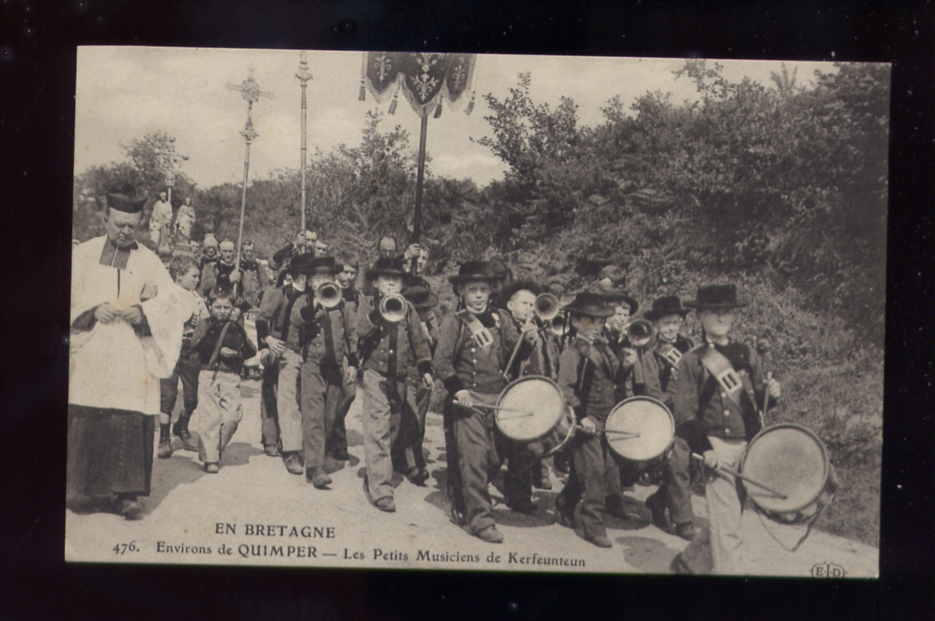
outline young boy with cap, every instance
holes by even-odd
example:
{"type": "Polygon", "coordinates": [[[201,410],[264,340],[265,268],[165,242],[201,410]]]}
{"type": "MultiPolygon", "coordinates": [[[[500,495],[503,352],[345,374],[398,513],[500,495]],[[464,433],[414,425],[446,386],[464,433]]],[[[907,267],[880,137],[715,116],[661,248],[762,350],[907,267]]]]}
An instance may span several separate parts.
{"type": "MultiPolygon", "coordinates": [[[[695,537],[694,516],[691,503],[690,452],[687,442],[677,435],[663,468],[661,483],[657,491],[647,498],[646,503],[652,513],[654,523],[662,529],[690,541],[695,537]]],[[[681,356],[693,347],[692,341],[680,333],[688,309],[683,307],[678,296],[664,296],[654,300],[650,310],[645,313],[646,319],[653,322],[655,336],[652,348],[657,363],[662,400],[671,411],[673,407],[672,389],[677,375],[677,367],[681,356]]]]}
{"type": "MultiPolygon", "coordinates": [[[[340,461],[346,461],[350,459],[347,446],[346,417],[356,396],[356,382],[346,385],[341,403],[338,408],[332,428],[326,447],[326,454],[333,459],[340,461]]],[[[340,287],[346,309],[355,322],[361,294],[356,285],[358,273],[358,264],[350,256],[343,256],[338,263],[343,269],[336,277],[340,287]]],[[[356,352],[356,341],[351,341],[350,351],[356,352]]]]}
{"type": "Polygon", "coordinates": [[[561,523],[567,526],[573,526],[580,537],[600,547],[611,547],[611,542],[607,536],[603,517],[608,501],[615,502],[619,497],[619,466],[602,433],[605,420],[618,401],[618,386],[623,366],[602,335],[607,320],[614,312],[603,296],[593,292],[579,293],[565,309],[575,333],[573,339],[562,352],[559,364],[559,384],[570,407],[574,409],[582,431],[574,437],[570,448],[572,465],[571,472],[565,487],[556,499],[556,507],[561,523]]]}
{"type": "Polygon", "coordinates": [[[358,311],[357,328],[359,341],[358,354],[362,371],[361,384],[364,399],[362,412],[366,468],[365,489],[368,498],[380,511],[395,512],[392,481],[393,467],[391,452],[404,406],[415,409],[415,394],[407,385],[406,379],[414,365],[425,387],[430,388],[434,383],[429,344],[420,323],[418,313],[411,303],[401,297],[403,279],[406,275],[401,258],[379,258],[365,276],[374,283],[375,295],[363,297],[358,311]],[[392,296],[400,296],[401,306],[394,313],[381,314],[382,301],[392,296]]]}
{"type": "Polygon", "coordinates": [[[326,442],[332,428],[338,407],[342,404],[345,386],[355,383],[357,365],[356,351],[350,346],[357,343],[354,319],[342,297],[335,305],[325,305],[318,298],[321,286],[328,284],[338,287],[333,278],[342,269],[331,257],[315,257],[308,262],[309,279],[305,294],[297,302],[295,306],[304,321],[300,336],[302,348],[301,389],[302,442],[307,480],[319,489],[324,489],[332,482],[325,470],[326,442]]]}
{"type": "MultiPolygon", "coordinates": [[[[414,396],[414,409],[404,408],[401,417],[399,430],[392,452],[396,470],[406,475],[410,482],[420,486],[424,485],[429,476],[426,467],[423,446],[426,419],[432,390],[424,385],[416,368],[410,366],[410,372],[407,378],[409,385],[407,393],[411,392],[414,396]]],[[[431,351],[434,351],[437,340],[437,320],[433,310],[437,303],[437,298],[431,290],[429,283],[422,278],[410,276],[406,280],[403,292],[404,297],[414,306],[419,317],[419,322],[431,351]]]]}
{"type": "Polygon", "coordinates": [[[276,392],[276,413],[278,420],[280,451],[286,469],[290,474],[300,475],[304,473],[302,450],[303,446],[302,418],[298,389],[300,382],[302,359],[302,332],[305,322],[300,313],[302,306],[299,302],[306,292],[308,275],[312,272],[312,256],[304,254],[291,258],[288,270],[291,275],[290,282],[279,288],[268,289],[262,298],[256,324],[257,336],[264,366],[275,365],[278,369],[276,392]]]}
{"type": "MultiPolygon", "coordinates": [[[[453,521],[464,526],[478,538],[491,543],[501,543],[504,536],[496,529],[488,487],[491,478],[499,470],[508,440],[495,429],[493,411],[486,407],[493,405],[506,383],[502,371],[518,339],[522,338],[510,317],[503,310],[491,307],[491,283],[496,279],[484,262],[468,261],[461,266],[458,274],[449,278],[463,305],[462,310],[446,318],[440,328],[434,364],[450,396],[450,403],[445,412],[446,426],[446,452],[448,456],[448,493],[453,521]]],[[[521,360],[525,358],[538,337],[534,332],[527,334],[527,347],[521,347],[517,357],[521,360]]]]}
{"type": "Polygon", "coordinates": [[[705,573],[712,570],[719,574],[741,574],[745,571],[741,520],[742,503],[734,477],[716,468],[725,467],[737,471],[748,441],[758,432],[761,426],[758,409],[765,392],[769,399],[768,407],[781,396],[780,383],[770,377],[765,380],[756,349],[732,340],[730,335],[735,319],[735,310],[746,305],[737,300],[736,288],[733,284],[700,286],[695,300],[685,305],[695,308],[703,330],[704,342],[681,356],[673,389],[674,414],[681,434],[687,437],[690,448],[703,455],[704,463],[710,470],[704,485],[710,526],[694,539],[684,551],[674,558],[672,568],[678,573],[705,573]]]}
{"type": "Polygon", "coordinates": [[[222,454],[236,431],[242,416],[240,376],[243,361],[255,355],[256,350],[248,338],[242,326],[228,318],[233,307],[230,292],[219,289],[213,296],[210,319],[200,324],[192,338],[192,349],[197,352],[201,365],[198,382],[198,407],[196,415],[200,432],[199,454],[207,473],[218,473],[222,454]]]}

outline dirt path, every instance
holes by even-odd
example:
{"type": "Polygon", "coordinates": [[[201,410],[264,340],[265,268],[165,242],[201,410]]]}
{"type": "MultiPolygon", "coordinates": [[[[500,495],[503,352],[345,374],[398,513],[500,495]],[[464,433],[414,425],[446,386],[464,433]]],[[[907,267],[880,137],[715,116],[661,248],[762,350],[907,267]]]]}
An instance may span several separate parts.
{"type": "MultiPolygon", "coordinates": [[[[495,506],[495,516],[506,541],[500,545],[485,544],[449,522],[443,490],[444,446],[440,415],[429,414],[425,443],[432,461],[429,466],[432,477],[424,488],[402,481],[396,489],[397,513],[385,514],[368,504],[362,491],[363,452],[358,406],[352,407],[347,423],[352,461],[335,473],[331,491],[316,490],[301,477],[287,474],[280,459],[265,456],[261,450],[257,382],[249,382],[244,390],[244,420],[226,453],[220,474],[204,474],[194,453],[178,450],[170,460],[157,460],[145,519],[134,523],[109,514],[78,515],[68,510],[66,517],[66,559],[86,561],[400,568],[649,573],[669,573],[669,562],[687,543],[650,525],[632,524],[610,517],[608,533],[615,545],[609,549],[596,548],[555,522],[553,500],[562,483],[553,477],[553,492],[537,491],[533,497],[540,509],[530,516],[509,511],[503,504],[495,506]],[[248,525],[281,525],[270,535],[250,534],[248,525]]],[[[768,536],[754,513],[747,511],[744,520],[751,575],[809,576],[814,573],[841,570],[849,577],[875,577],[879,569],[877,548],[816,531],[797,553],[786,553],[768,536]]],[[[692,501],[701,522],[706,516],[704,499],[696,495],[692,501]]],[[[643,500],[656,488],[637,486],[632,495],[643,500]]],[[[491,487],[493,497],[502,503],[502,496],[491,487]]]]}

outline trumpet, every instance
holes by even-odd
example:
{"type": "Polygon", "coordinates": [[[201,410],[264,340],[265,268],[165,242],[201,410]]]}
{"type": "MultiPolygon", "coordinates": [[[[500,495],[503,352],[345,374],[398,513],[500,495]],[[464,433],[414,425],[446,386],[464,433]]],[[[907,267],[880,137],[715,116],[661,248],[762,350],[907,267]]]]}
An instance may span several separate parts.
{"type": "Polygon", "coordinates": [[[335,283],[324,283],[317,288],[314,296],[323,309],[332,309],[341,303],[343,297],[340,289],[335,283]]]}
{"type": "Polygon", "coordinates": [[[381,297],[379,304],[378,311],[385,322],[392,323],[398,323],[406,317],[407,301],[402,295],[394,294],[381,297]]]}

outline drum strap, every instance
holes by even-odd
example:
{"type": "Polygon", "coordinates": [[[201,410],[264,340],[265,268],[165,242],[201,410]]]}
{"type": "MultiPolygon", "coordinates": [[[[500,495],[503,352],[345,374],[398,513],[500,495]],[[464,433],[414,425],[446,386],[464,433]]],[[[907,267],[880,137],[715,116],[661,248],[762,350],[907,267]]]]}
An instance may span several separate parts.
{"type": "MultiPolygon", "coordinates": [[[[729,359],[713,346],[707,346],[704,350],[700,358],[701,363],[720,387],[735,404],[743,410],[742,394],[746,394],[755,412],[756,408],[756,400],[749,382],[743,380],[735,370],[729,359]]],[[[713,394],[713,391],[709,389],[702,394],[701,410],[713,394]]]]}

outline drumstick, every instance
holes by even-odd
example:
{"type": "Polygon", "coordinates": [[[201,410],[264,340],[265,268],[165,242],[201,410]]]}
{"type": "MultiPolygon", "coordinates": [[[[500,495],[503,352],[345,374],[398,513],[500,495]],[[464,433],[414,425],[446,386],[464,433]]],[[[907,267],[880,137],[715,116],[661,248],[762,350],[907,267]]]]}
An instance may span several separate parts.
{"type": "Polygon", "coordinates": [[[628,432],[620,430],[606,429],[604,431],[605,434],[614,434],[631,438],[636,438],[641,436],[641,433],[628,432]]]}
{"type": "Polygon", "coordinates": [[[520,412],[525,414],[532,415],[533,413],[526,409],[512,408],[503,406],[499,406],[476,403],[474,407],[480,408],[484,408],[496,410],[505,411],[520,412]]]}
{"type": "MultiPolygon", "coordinates": [[[[741,479],[751,484],[768,491],[783,500],[788,499],[787,495],[783,494],[764,484],[727,467],[723,466],[719,466],[717,470],[741,479]]],[[[704,457],[694,452],[690,456],[700,461],[704,462],[704,457]]]]}

